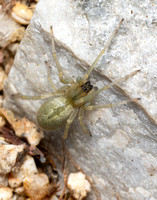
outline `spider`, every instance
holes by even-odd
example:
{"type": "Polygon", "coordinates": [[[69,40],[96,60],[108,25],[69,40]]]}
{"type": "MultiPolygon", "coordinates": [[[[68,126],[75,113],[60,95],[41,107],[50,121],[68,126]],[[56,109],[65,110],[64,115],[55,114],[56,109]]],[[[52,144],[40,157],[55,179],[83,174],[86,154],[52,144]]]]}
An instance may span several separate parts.
{"type": "Polygon", "coordinates": [[[20,93],[16,94],[22,99],[29,100],[35,100],[44,99],[48,98],[48,100],[43,103],[39,109],[36,117],[37,123],[41,129],[48,130],[54,130],[59,128],[65,124],[65,127],[63,137],[65,139],[67,138],[69,129],[75,117],[78,115],[78,119],[82,128],[85,134],[90,132],[85,126],[83,119],[85,111],[103,108],[108,108],[117,105],[125,104],[129,102],[134,100],[135,101],[140,99],[138,98],[132,99],[113,104],[103,105],[92,105],[93,99],[101,92],[111,87],[119,82],[124,80],[136,74],[140,70],[137,70],[113,82],[108,85],[101,88],[102,89],[97,89],[90,84],[89,76],[92,71],[97,63],[108,47],[123,21],[123,18],[119,23],[117,27],[113,32],[104,48],[101,51],[98,56],[93,63],[86,72],[83,77],[78,77],[75,82],[72,78],[67,78],[64,74],[61,66],[57,58],[55,47],[55,40],[52,26],[50,27],[52,40],[52,52],[56,65],[58,69],[60,82],[64,84],[64,86],[58,89],[54,85],[50,76],[51,72],[51,68],[46,60],[45,62],[47,66],[47,76],[49,84],[51,85],[54,92],[42,94],[39,96],[25,96],[20,93]]]}

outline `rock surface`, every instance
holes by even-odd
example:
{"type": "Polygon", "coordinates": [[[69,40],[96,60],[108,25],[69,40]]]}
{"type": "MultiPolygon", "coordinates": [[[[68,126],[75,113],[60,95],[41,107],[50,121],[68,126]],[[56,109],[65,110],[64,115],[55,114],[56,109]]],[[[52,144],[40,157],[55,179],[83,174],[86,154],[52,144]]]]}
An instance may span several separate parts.
{"type": "MultiPolygon", "coordinates": [[[[107,52],[96,67],[91,75],[91,82],[99,88],[109,83],[109,80],[115,80],[140,68],[139,73],[124,82],[118,84],[118,87],[103,92],[96,98],[95,103],[104,104],[119,102],[125,99],[130,98],[141,97],[141,101],[137,103],[131,103],[110,109],[104,109],[87,112],[84,120],[92,132],[92,138],[84,134],[77,120],[75,120],[69,132],[69,136],[65,143],[72,156],[84,170],[87,175],[91,177],[95,185],[99,191],[102,199],[149,199],[153,200],[157,199],[157,145],[156,141],[157,103],[157,84],[156,80],[157,76],[157,54],[156,56],[157,42],[156,38],[157,32],[157,12],[156,14],[157,5],[145,0],[139,3],[135,0],[131,1],[120,0],[110,1],[100,0],[88,1],[82,1],[62,0],[62,2],[55,0],[40,0],[34,15],[18,50],[14,64],[12,68],[5,86],[5,106],[21,116],[35,120],[36,113],[42,102],[43,101],[27,101],[12,98],[12,94],[20,92],[26,95],[37,95],[51,90],[47,80],[47,72],[45,60],[52,66],[52,78],[57,87],[61,86],[58,77],[58,72],[53,59],[51,51],[51,45],[50,26],[53,25],[56,42],[56,49],[59,60],[65,72],[69,75],[75,78],[84,74],[86,69],[90,66],[107,41],[112,32],[122,18],[126,19],[125,20],[112,42],[107,52]]],[[[51,150],[58,152],[62,150],[62,137],[63,129],[51,132],[51,150]]],[[[96,198],[89,194],[88,199],[90,200],[96,198]]]]}

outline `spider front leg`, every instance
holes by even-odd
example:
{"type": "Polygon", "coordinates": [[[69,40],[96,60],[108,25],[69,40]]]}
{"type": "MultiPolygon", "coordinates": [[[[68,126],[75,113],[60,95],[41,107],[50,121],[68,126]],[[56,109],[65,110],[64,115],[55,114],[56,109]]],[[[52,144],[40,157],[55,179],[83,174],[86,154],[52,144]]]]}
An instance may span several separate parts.
{"type": "Polygon", "coordinates": [[[102,88],[97,90],[97,91],[92,92],[86,96],[79,99],[75,101],[75,105],[78,106],[84,103],[85,104],[88,102],[92,101],[99,93],[110,88],[118,83],[127,79],[133,76],[138,72],[141,70],[137,70],[135,71],[134,71],[131,73],[119,79],[114,81],[108,85],[103,87],[102,88]]]}
{"type": "Polygon", "coordinates": [[[45,62],[47,66],[47,78],[49,83],[55,92],[57,89],[53,82],[51,78],[51,68],[46,60],[45,62]]]}
{"type": "Polygon", "coordinates": [[[128,100],[127,100],[113,104],[99,105],[93,105],[85,106],[85,110],[89,110],[87,111],[91,110],[105,108],[110,108],[114,106],[117,106],[125,104],[129,102],[140,100],[140,98],[136,98],[128,100]]]}
{"type": "Polygon", "coordinates": [[[30,96],[24,95],[20,93],[18,93],[12,96],[14,96],[20,98],[24,100],[40,100],[55,96],[60,96],[65,94],[63,93],[47,93],[37,96],[30,96]]]}
{"type": "Polygon", "coordinates": [[[121,19],[121,20],[116,28],[111,35],[108,41],[105,46],[101,51],[93,63],[86,72],[82,80],[83,83],[86,79],[87,79],[94,68],[102,56],[105,52],[109,46],[112,40],[117,32],[121,25],[124,20],[125,19],[121,19]]]}
{"type": "Polygon", "coordinates": [[[52,42],[52,52],[54,59],[56,63],[56,65],[58,69],[60,82],[64,84],[73,83],[74,82],[72,78],[71,77],[67,78],[68,77],[64,78],[65,75],[63,73],[62,67],[59,62],[57,57],[55,47],[55,43],[54,38],[52,25],[50,28],[51,32],[52,42]]]}

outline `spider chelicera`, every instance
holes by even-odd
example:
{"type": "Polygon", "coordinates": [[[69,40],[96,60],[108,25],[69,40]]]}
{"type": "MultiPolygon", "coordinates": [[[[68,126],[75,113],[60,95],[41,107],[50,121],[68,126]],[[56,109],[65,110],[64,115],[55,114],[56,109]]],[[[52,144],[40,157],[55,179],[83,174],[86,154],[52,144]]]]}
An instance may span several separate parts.
{"type": "Polygon", "coordinates": [[[49,99],[42,104],[37,113],[37,123],[41,129],[48,130],[54,130],[59,128],[65,124],[65,128],[63,138],[66,139],[68,135],[68,131],[70,126],[74,119],[77,115],[84,133],[89,133],[84,124],[83,118],[84,116],[84,111],[92,110],[96,109],[112,107],[116,105],[126,104],[127,102],[139,100],[139,98],[132,99],[113,104],[103,105],[92,105],[93,99],[101,92],[111,87],[119,82],[124,80],[127,78],[132,76],[140,70],[137,70],[113,82],[108,85],[101,88],[102,89],[97,89],[91,85],[89,80],[89,76],[92,71],[97,63],[108,47],[112,39],[116,33],[123,21],[123,18],[119,24],[110,37],[107,43],[93,63],[86,72],[82,78],[79,76],[75,82],[72,78],[67,78],[64,74],[61,66],[57,58],[55,48],[55,44],[53,32],[53,28],[51,26],[52,46],[52,52],[56,65],[58,69],[60,82],[64,84],[64,86],[58,89],[54,85],[50,76],[51,72],[51,69],[47,62],[45,61],[48,71],[47,75],[48,81],[52,87],[54,92],[42,94],[39,96],[34,96],[32,97],[23,95],[19,93],[17,94],[21,99],[30,100],[49,99]]]}

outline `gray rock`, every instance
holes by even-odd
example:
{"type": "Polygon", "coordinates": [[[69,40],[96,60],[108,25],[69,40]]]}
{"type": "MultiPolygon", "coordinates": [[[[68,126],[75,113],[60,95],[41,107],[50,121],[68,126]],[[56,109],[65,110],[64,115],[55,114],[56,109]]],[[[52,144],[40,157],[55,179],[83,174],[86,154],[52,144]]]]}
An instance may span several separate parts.
{"type": "MultiPolygon", "coordinates": [[[[140,69],[139,73],[123,82],[118,84],[118,86],[103,92],[97,96],[94,103],[105,104],[119,102],[125,99],[132,98],[141,97],[141,101],[127,104],[109,109],[102,109],[88,112],[85,116],[84,122],[87,124],[92,133],[92,137],[84,134],[77,120],[75,120],[69,131],[69,136],[65,143],[73,158],[83,169],[88,176],[91,177],[103,200],[110,199],[157,199],[157,161],[156,157],[157,151],[156,135],[157,109],[157,94],[156,90],[157,84],[156,80],[157,76],[157,54],[156,56],[157,42],[156,38],[157,32],[156,26],[157,20],[156,5],[147,1],[121,1],[117,0],[113,1],[98,0],[90,1],[77,1],[63,0],[62,2],[55,0],[50,1],[46,0],[40,0],[34,15],[18,50],[14,64],[12,68],[5,86],[5,107],[12,110],[19,115],[28,117],[30,119],[35,120],[36,113],[43,101],[30,101],[11,98],[13,94],[20,92],[26,95],[37,95],[51,90],[47,80],[47,72],[45,61],[46,59],[52,68],[52,78],[57,87],[62,86],[58,77],[58,72],[51,51],[51,45],[50,26],[53,26],[56,43],[56,49],[59,60],[63,68],[65,73],[73,77],[83,76],[86,70],[92,63],[104,46],[112,32],[122,18],[126,19],[125,20],[112,42],[109,48],[96,67],[91,75],[91,82],[99,88],[133,71],[140,69]]],[[[62,152],[62,135],[64,128],[59,129],[61,130],[51,132],[51,151],[62,152]]],[[[86,199],[96,199],[96,197],[91,195],[86,199]]]]}

